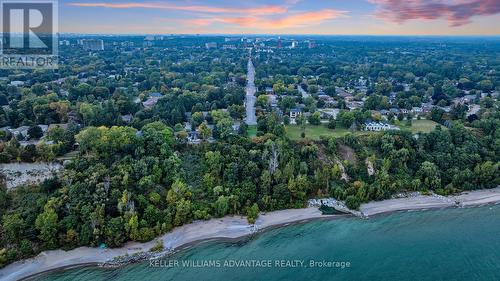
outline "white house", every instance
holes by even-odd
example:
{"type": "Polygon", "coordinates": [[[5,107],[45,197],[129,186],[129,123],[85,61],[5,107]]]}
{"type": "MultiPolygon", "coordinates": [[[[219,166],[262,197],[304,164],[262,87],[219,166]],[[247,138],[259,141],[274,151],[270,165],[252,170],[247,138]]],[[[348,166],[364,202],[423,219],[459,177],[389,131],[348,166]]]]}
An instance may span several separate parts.
{"type": "Polygon", "coordinates": [[[380,131],[395,130],[399,130],[399,128],[395,126],[386,123],[376,122],[370,122],[365,124],[365,131],[380,131]]]}
{"type": "Polygon", "coordinates": [[[300,114],[301,116],[301,111],[299,109],[293,108],[295,109],[291,109],[290,112],[290,118],[293,119],[297,118],[300,114]]]}
{"type": "Polygon", "coordinates": [[[419,114],[423,113],[423,111],[421,107],[413,107],[411,111],[413,111],[411,112],[415,114],[419,114]]]}

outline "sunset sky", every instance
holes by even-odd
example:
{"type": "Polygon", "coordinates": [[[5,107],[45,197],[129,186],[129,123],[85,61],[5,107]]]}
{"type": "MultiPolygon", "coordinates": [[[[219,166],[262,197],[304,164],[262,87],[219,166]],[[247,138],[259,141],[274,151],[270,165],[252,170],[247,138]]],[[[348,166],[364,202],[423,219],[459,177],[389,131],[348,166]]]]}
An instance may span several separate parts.
{"type": "Polygon", "coordinates": [[[111,1],[91,0],[60,0],[60,32],[98,33],[147,34],[266,34],[361,34],[386,35],[500,35],[500,0],[321,0],[256,0],[252,1],[206,0],[139,1],[115,0],[111,1]]]}

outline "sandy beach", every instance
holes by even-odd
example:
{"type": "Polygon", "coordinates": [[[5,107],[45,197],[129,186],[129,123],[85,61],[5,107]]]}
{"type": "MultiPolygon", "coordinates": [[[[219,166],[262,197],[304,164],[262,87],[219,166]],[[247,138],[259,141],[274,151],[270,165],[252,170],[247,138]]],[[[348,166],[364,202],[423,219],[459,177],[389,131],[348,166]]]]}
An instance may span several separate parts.
{"type": "MultiPolygon", "coordinates": [[[[163,241],[165,249],[169,251],[182,248],[199,242],[217,239],[236,239],[244,237],[265,229],[322,218],[329,219],[340,217],[339,215],[325,216],[315,207],[309,208],[277,211],[259,215],[255,225],[249,225],[244,217],[235,216],[196,222],[177,228],[157,239],[163,241]]],[[[0,280],[18,280],[48,271],[70,267],[86,265],[98,265],[111,261],[115,258],[149,251],[157,242],[151,241],[146,243],[129,242],[123,248],[111,249],[105,249],[82,247],[70,251],[56,250],[43,252],[33,258],[13,263],[0,270],[0,280]]],[[[421,195],[405,198],[401,198],[363,204],[360,209],[363,216],[368,217],[375,215],[399,211],[471,206],[496,203],[500,202],[500,186],[494,189],[465,192],[459,195],[447,197],[433,195],[427,196],[421,195]]]]}

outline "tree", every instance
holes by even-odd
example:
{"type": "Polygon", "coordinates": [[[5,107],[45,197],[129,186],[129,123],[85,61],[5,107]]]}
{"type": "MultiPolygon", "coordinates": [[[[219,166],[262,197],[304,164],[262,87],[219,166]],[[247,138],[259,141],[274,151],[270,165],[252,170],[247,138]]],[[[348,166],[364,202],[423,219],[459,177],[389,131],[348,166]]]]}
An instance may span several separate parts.
{"type": "Polygon", "coordinates": [[[23,218],[22,218],[20,214],[15,213],[13,214],[7,214],[3,215],[3,220],[2,226],[4,234],[4,237],[7,242],[14,243],[19,241],[22,236],[24,228],[25,228],[25,222],[23,218]]]}
{"type": "Polygon", "coordinates": [[[478,87],[481,91],[485,92],[489,92],[493,89],[493,85],[491,81],[489,80],[483,80],[478,83],[478,87]]]}
{"type": "Polygon", "coordinates": [[[345,128],[349,128],[353,123],[355,119],[355,117],[353,113],[349,111],[341,110],[338,115],[338,119],[341,125],[345,128]]]}
{"type": "Polygon", "coordinates": [[[180,201],[183,199],[188,198],[191,196],[191,192],[189,190],[188,186],[182,181],[178,179],[172,184],[172,185],[170,189],[167,194],[167,203],[170,205],[175,205],[180,201]]]}
{"type": "Polygon", "coordinates": [[[35,145],[31,144],[29,144],[21,150],[20,157],[23,162],[33,162],[38,155],[37,150],[35,145]]]}
{"type": "Polygon", "coordinates": [[[381,79],[376,85],[376,93],[380,95],[388,95],[392,90],[392,84],[388,81],[384,79],[381,79]]]}
{"type": "Polygon", "coordinates": [[[294,107],[296,103],[294,98],[289,96],[284,96],[280,101],[279,103],[280,107],[283,111],[283,112],[287,113],[294,107]]]}
{"type": "Polygon", "coordinates": [[[255,202],[249,209],[248,207],[247,215],[247,219],[250,224],[254,224],[256,220],[258,217],[260,211],[258,206],[255,202]]]}
{"type": "Polygon", "coordinates": [[[347,208],[348,208],[352,210],[358,210],[360,206],[360,200],[355,196],[351,195],[346,198],[346,204],[347,208]]]}
{"type": "Polygon", "coordinates": [[[8,260],[7,255],[7,249],[3,248],[0,248],[0,268],[5,267],[3,266],[7,265],[8,260]]]}
{"type": "Polygon", "coordinates": [[[324,91],[325,93],[326,94],[331,97],[335,97],[337,95],[336,90],[334,86],[330,86],[326,87],[324,91]]]}
{"type": "Polygon", "coordinates": [[[228,110],[231,117],[235,119],[242,119],[245,114],[245,107],[244,107],[241,105],[233,104],[228,107],[228,110]]]}
{"type": "Polygon", "coordinates": [[[198,127],[204,120],[204,117],[202,113],[200,112],[194,112],[191,117],[191,124],[193,127],[194,128],[198,127]]]}
{"type": "Polygon", "coordinates": [[[174,137],[173,130],[166,125],[165,123],[161,122],[153,122],[141,127],[142,135],[144,142],[145,153],[148,155],[156,155],[159,153],[164,156],[168,156],[172,153],[171,147],[174,141],[174,137]]]}
{"type": "Polygon", "coordinates": [[[314,74],[314,73],[310,68],[306,67],[302,67],[298,69],[297,74],[300,76],[304,77],[309,76],[314,74]]]}
{"type": "Polygon", "coordinates": [[[327,125],[329,129],[336,129],[336,119],[332,117],[330,117],[329,120],[328,125],[327,125]]]}
{"type": "Polygon", "coordinates": [[[273,92],[278,95],[284,95],[282,94],[286,93],[286,88],[283,82],[283,81],[279,80],[281,81],[279,81],[273,85],[273,92]]]}
{"type": "Polygon", "coordinates": [[[425,188],[429,190],[434,190],[440,188],[441,188],[441,180],[439,170],[437,166],[434,163],[426,161],[422,163],[421,167],[417,173],[417,174],[419,178],[422,182],[425,188]]]}
{"type": "Polygon", "coordinates": [[[500,180],[498,176],[500,164],[498,163],[494,163],[490,161],[488,161],[479,164],[478,163],[474,169],[474,174],[476,178],[476,184],[481,188],[494,188],[500,184],[500,180]]]}
{"type": "MultiPolygon", "coordinates": [[[[135,213],[131,215],[127,215],[125,219],[126,221],[125,225],[125,229],[128,234],[129,239],[136,241],[140,241],[139,224],[137,213],[136,215],[135,213]]],[[[115,240],[113,240],[109,242],[113,242],[115,240]]]]}
{"type": "Polygon", "coordinates": [[[229,197],[226,197],[222,195],[218,197],[218,198],[214,205],[215,210],[216,214],[218,217],[222,217],[226,215],[228,213],[229,207],[229,197]]]}
{"type": "Polygon", "coordinates": [[[257,98],[256,105],[261,107],[266,108],[268,106],[269,102],[269,97],[266,95],[259,95],[257,98]]]}
{"type": "Polygon", "coordinates": [[[39,231],[39,236],[40,240],[44,241],[45,247],[49,249],[55,248],[57,245],[58,220],[58,216],[54,209],[50,203],[50,201],[44,206],[44,212],[38,215],[35,222],[35,226],[39,231]]]}
{"type": "Polygon", "coordinates": [[[311,114],[308,119],[308,120],[311,125],[319,125],[321,124],[321,120],[320,113],[318,112],[314,112],[316,113],[311,114]]]}
{"type": "Polygon", "coordinates": [[[41,128],[38,126],[33,126],[28,129],[28,134],[30,139],[38,139],[42,137],[43,136],[43,132],[41,128]]]}
{"type": "Polygon", "coordinates": [[[208,140],[212,135],[212,131],[208,126],[206,122],[206,121],[199,126],[198,131],[199,129],[201,139],[204,141],[208,140]]]}
{"type": "Polygon", "coordinates": [[[189,222],[191,215],[191,203],[189,200],[181,199],[177,204],[175,213],[174,224],[175,226],[179,226],[185,223],[189,222]]]}
{"type": "Polygon", "coordinates": [[[109,247],[120,247],[125,242],[127,238],[125,235],[124,223],[122,217],[115,217],[117,218],[112,218],[106,223],[106,227],[104,232],[105,234],[105,240],[104,240],[109,247]]]}

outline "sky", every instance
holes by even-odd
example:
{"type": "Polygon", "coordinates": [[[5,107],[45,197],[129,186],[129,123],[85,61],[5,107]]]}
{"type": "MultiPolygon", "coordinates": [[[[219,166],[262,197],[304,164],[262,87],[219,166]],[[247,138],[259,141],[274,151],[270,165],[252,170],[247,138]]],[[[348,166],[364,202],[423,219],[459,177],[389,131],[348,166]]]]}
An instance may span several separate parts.
{"type": "Polygon", "coordinates": [[[500,35],[500,0],[265,0],[242,1],[238,0],[154,0],[150,1],[126,0],[59,0],[59,32],[111,34],[275,34],[364,35],[500,35]]]}

